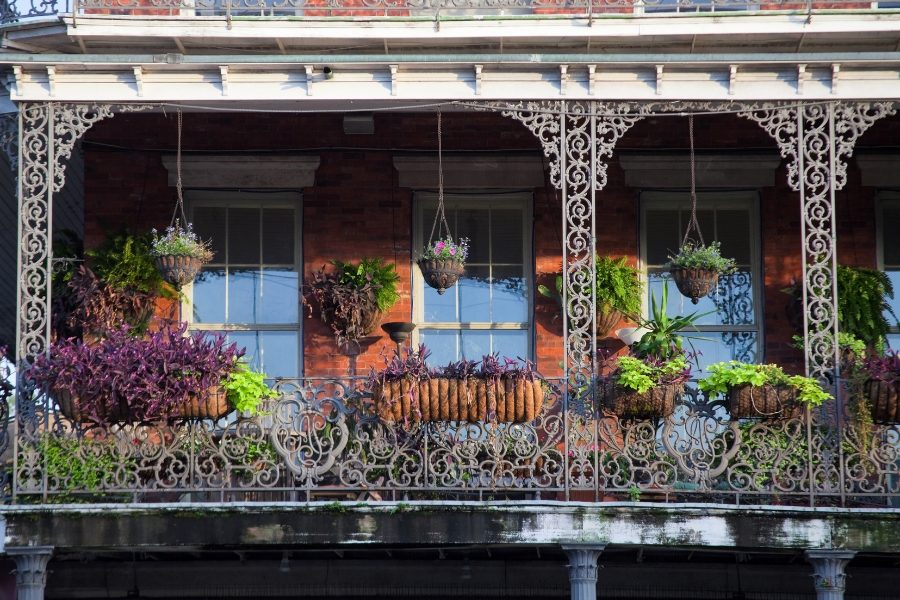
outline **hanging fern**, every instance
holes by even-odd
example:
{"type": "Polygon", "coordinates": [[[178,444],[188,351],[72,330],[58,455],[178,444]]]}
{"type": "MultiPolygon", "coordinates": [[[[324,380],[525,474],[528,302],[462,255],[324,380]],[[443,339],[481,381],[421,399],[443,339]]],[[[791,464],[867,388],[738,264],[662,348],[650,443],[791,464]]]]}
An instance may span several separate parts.
{"type": "Polygon", "coordinates": [[[881,346],[893,323],[897,323],[897,316],[891,308],[889,300],[894,298],[894,291],[890,280],[884,272],[858,267],[838,266],[838,299],[837,306],[840,331],[854,335],[868,346],[875,347],[881,346]]]}

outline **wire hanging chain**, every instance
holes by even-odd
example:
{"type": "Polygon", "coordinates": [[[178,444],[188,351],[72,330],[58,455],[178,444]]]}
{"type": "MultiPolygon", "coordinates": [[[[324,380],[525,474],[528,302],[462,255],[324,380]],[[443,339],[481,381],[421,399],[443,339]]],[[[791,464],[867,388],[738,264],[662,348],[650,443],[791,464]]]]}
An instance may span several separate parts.
{"type": "Polygon", "coordinates": [[[176,227],[180,215],[181,221],[186,227],[188,222],[185,214],[183,198],[182,167],[181,161],[182,147],[182,139],[183,117],[180,106],[177,110],[177,140],[176,163],[176,176],[177,174],[176,187],[177,196],[176,205],[170,223],[170,227],[176,227]]]}
{"type": "Polygon", "coordinates": [[[434,240],[435,231],[437,228],[438,238],[440,240],[442,228],[446,231],[447,237],[451,237],[451,232],[445,216],[444,201],[444,185],[442,161],[442,116],[441,107],[437,108],[437,135],[438,157],[438,204],[435,218],[429,238],[428,246],[430,247],[434,240]]]}
{"type": "Polygon", "coordinates": [[[682,246],[686,245],[689,241],[692,228],[696,232],[701,247],[705,244],[697,217],[696,175],[694,136],[694,120],[692,114],[688,116],[689,128],[690,164],[690,185],[691,207],[691,216],[682,242],[682,246]]]}

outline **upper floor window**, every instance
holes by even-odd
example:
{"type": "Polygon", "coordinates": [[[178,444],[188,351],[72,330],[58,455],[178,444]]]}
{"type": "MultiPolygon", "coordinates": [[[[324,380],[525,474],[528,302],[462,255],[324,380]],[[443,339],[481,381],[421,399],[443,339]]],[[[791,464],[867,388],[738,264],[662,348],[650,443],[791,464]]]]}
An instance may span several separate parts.
{"type": "Polygon", "coordinates": [[[225,332],[230,340],[246,348],[246,356],[254,368],[264,371],[271,377],[296,377],[301,373],[300,296],[300,195],[292,192],[209,192],[193,191],[188,194],[193,226],[202,239],[210,240],[215,256],[187,290],[182,313],[193,329],[225,332]]]}
{"type": "MultiPolygon", "coordinates": [[[[734,258],[737,266],[736,273],[720,277],[717,289],[695,305],[679,293],[673,282],[669,281],[668,312],[672,316],[692,313],[708,313],[697,321],[699,331],[685,335],[687,348],[698,352],[698,361],[701,368],[713,362],[732,360],[757,363],[761,346],[758,227],[757,222],[757,194],[749,192],[698,193],[698,220],[706,242],[719,240],[723,256],[734,258]]],[[[664,268],[670,254],[674,254],[679,247],[690,215],[690,198],[687,192],[643,192],[641,196],[641,253],[648,283],[645,303],[649,307],[650,294],[660,297],[667,274],[664,268]]]]}
{"type": "MultiPolygon", "coordinates": [[[[498,353],[502,356],[531,358],[531,283],[532,279],[531,218],[532,195],[527,193],[469,194],[449,193],[445,195],[446,217],[454,237],[465,237],[471,241],[465,276],[454,286],[441,295],[425,284],[418,269],[413,269],[416,294],[414,309],[418,340],[432,351],[430,362],[435,365],[443,365],[463,358],[476,360],[489,353],[498,353]]],[[[427,241],[435,215],[437,198],[433,193],[417,193],[416,201],[414,248],[422,248],[427,241]]]]}
{"type": "MultiPolygon", "coordinates": [[[[894,290],[894,298],[890,302],[895,314],[900,315],[900,236],[895,234],[900,231],[900,194],[893,194],[884,198],[879,205],[878,265],[881,270],[885,271],[892,283],[894,290]]],[[[900,350],[900,328],[894,326],[888,336],[888,342],[891,349],[900,350]]],[[[892,321],[889,315],[888,320],[892,321]]]]}

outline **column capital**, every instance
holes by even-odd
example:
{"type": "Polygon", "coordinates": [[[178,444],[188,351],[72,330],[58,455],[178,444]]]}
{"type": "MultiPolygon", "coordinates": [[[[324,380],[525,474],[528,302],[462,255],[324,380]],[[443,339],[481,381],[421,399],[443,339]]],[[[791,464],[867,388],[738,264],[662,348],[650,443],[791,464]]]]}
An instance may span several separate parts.
{"type": "Polygon", "coordinates": [[[53,546],[26,546],[22,547],[6,547],[6,554],[16,562],[16,579],[17,599],[22,600],[39,600],[43,598],[47,574],[47,566],[54,550],[53,546]]]}
{"type": "Polygon", "coordinates": [[[574,600],[595,600],[598,575],[598,567],[597,560],[607,545],[604,543],[565,543],[560,546],[566,553],[569,559],[568,570],[572,593],[570,597],[574,600]]]}
{"type": "Polygon", "coordinates": [[[856,554],[856,551],[829,549],[810,549],[805,552],[807,560],[812,564],[814,571],[813,576],[817,597],[821,600],[839,600],[843,598],[846,582],[845,567],[856,554]]]}

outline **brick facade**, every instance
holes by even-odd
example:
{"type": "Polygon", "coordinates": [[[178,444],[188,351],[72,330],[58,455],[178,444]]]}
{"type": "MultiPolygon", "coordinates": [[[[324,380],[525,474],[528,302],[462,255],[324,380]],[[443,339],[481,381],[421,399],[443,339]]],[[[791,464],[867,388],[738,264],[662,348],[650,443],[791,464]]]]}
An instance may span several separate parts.
{"type": "MultiPolygon", "coordinates": [[[[314,186],[303,190],[303,261],[307,275],[331,259],[353,260],[370,255],[397,263],[403,297],[384,320],[409,320],[410,314],[412,190],[399,187],[392,161],[395,154],[433,152],[436,146],[434,115],[379,113],[375,115],[375,135],[344,135],[341,115],[186,114],[184,120],[184,148],[186,152],[270,152],[315,154],[321,159],[314,186]]],[[[89,247],[101,242],[105,231],[140,223],[140,230],[167,225],[175,197],[162,164],[162,155],[173,153],[176,135],[174,115],[122,115],[94,126],[84,138],[85,174],[85,238],[89,247]]],[[[779,291],[801,272],[799,196],[788,189],[784,165],[778,169],[775,187],[761,189],[760,216],[764,282],[765,359],[801,368],[801,354],[789,345],[793,331],[785,311],[787,296],[779,291]]],[[[444,120],[444,148],[447,153],[463,151],[529,152],[542,155],[536,139],[518,123],[497,115],[481,113],[447,114],[444,120]]],[[[607,187],[597,196],[598,251],[627,257],[635,263],[639,244],[637,192],[625,186],[623,172],[615,158],[610,161],[607,187]]],[[[838,238],[841,263],[875,266],[874,190],[861,186],[858,170],[851,163],[847,187],[838,196],[838,238]]],[[[553,274],[560,270],[561,212],[559,193],[548,184],[534,190],[534,238],[535,272],[540,283],[552,285],[553,274]]],[[[695,140],[698,150],[775,149],[771,139],[755,124],[731,115],[698,117],[695,140]]],[[[316,318],[304,319],[304,351],[306,375],[347,375],[351,359],[339,352],[324,325],[316,318]]],[[[684,150],[687,146],[686,126],[677,126],[685,120],[664,116],[638,122],[619,143],[619,150],[684,150]]],[[[535,293],[535,357],[543,374],[558,375],[562,358],[561,322],[554,303],[535,293]]],[[[386,335],[360,354],[355,366],[360,374],[381,363],[379,353],[393,347],[386,335]]],[[[881,128],[874,144],[885,143],[898,121],[893,119],[881,128]]],[[[620,349],[621,343],[608,340],[609,348],[620,349]]]]}

